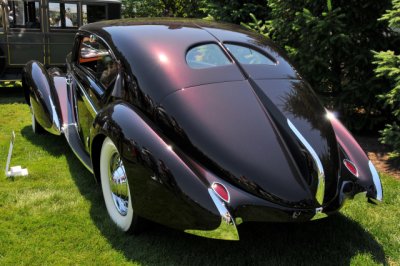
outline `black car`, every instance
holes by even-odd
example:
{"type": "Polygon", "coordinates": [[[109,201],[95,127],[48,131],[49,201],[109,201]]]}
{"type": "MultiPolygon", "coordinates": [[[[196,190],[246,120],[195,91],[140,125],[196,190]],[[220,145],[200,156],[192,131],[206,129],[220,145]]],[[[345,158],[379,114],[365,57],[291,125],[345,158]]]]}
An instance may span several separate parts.
{"type": "Polygon", "coordinates": [[[39,133],[45,131],[64,136],[77,156],[101,184],[108,213],[115,224],[125,231],[135,231],[145,218],[183,231],[216,238],[238,239],[237,224],[251,221],[307,221],[324,217],[337,211],[346,200],[361,192],[365,192],[370,201],[382,201],[382,189],[379,175],[366,155],[351,135],[337,119],[323,107],[312,90],[278,49],[262,36],[233,25],[193,20],[119,20],[91,24],[81,27],[76,37],[72,53],[67,57],[68,69],[66,73],[56,68],[46,70],[40,62],[32,61],[25,66],[23,84],[27,101],[31,108],[33,130],[39,133]]]}

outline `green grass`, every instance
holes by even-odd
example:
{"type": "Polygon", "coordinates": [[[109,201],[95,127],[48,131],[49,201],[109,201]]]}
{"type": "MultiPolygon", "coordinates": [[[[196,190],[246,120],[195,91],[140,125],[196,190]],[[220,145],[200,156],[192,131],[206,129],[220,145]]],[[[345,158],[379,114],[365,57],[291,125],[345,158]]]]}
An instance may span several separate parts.
{"type": "Polygon", "coordinates": [[[140,236],[132,236],[121,233],[113,226],[108,218],[102,198],[101,190],[90,173],[84,168],[70,150],[63,137],[48,135],[33,136],[30,125],[30,116],[28,106],[24,102],[19,90],[0,93],[0,170],[4,171],[11,133],[14,129],[16,136],[12,165],[21,165],[29,169],[29,176],[6,179],[4,174],[0,174],[0,265],[175,265],[375,265],[400,265],[400,181],[386,175],[382,175],[385,197],[384,203],[378,206],[367,204],[365,197],[361,195],[350,201],[341,213],[330,218],[302,224],[243,224],[239,226],[240,242],[233,242],[207,239],[194,236],[160,226],[154,226],[140,236]]]}

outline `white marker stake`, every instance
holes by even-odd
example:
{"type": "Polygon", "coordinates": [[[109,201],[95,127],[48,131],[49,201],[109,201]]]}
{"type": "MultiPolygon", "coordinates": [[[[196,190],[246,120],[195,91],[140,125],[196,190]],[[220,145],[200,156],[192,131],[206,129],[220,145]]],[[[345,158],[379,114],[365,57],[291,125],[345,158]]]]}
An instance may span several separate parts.
{"type": "Polygon", "coordinates": [[[13,148],[15,139],[15,135],[14,130],[12,133],[9,150],[6,165],[5,174],[7,177],[20,176],[24,176],[28,175],[28,170],[26,169],[22,169],[21,166],[17,166],[11,167],[10,171],[8,171],[9,169],[12,153],[13,148]]]}

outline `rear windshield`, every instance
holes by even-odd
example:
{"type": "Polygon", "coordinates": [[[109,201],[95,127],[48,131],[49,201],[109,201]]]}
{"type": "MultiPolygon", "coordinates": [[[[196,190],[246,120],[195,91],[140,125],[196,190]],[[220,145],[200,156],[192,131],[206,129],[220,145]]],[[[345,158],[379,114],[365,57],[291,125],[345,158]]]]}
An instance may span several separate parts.
{"type": "Polygon", "coordinates": [[[228,65],[232,64],[225,54],[217,44],[204,44],[202,45],[196,46],[192,48],[187,52],[186,57],[186,61],[188,65],[192,68],[197,69],[209,68],[214,67],[228,65]]]}
{"type": "Polygon", "coordinates": [[[225,47],[230,51],[237,61],[238,61],[242,64],[260,64],[271,65],[275,65],[275,62],[269,58],[265,55],[253,49],[248,47],[235,44],[230,44],[224,43],[225,47]]]}

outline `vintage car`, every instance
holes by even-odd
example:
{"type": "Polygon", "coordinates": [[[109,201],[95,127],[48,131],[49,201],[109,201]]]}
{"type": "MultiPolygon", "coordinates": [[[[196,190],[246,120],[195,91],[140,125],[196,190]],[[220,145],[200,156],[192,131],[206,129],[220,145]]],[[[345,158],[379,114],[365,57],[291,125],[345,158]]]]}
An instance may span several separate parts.
{"type": "Polygon", "coordinates": [[[352,136],[338,120],[323,107],[313,91],[278,49],[262,36],[237,26],[197,20],[118,20],[93,23],[81,27],[76,36],[72,52],[67,57],[67,73],[55,68],[47,70],[38,61],[31,61],[24,67],[23,82],[26,100],[31,107],[33,132],[46,132],[64,136],[76,155],[101,184],[107,211],[113,222],[124,231],[136,231],[144,221],[149,220],[187,232],[213,238],[238,239],[237,227],[241,222],[260,221],[298,222],[319,219],[338,211],[346,200],[363,191],[370,202],[382,201],[382,189],[379,175],[371,162],[352,136]]]}

